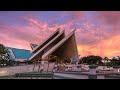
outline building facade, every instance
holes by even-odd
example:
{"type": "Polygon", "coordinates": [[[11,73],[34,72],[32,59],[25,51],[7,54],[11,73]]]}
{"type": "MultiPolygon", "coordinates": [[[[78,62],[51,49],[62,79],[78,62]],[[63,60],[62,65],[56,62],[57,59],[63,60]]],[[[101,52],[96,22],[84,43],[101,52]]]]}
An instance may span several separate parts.
{"type": "Polygon", "coordinates": [[[66,37],[65,32],[64,30],[60,32],[60,29],[57,29],[56,31],[51,34],[48,38],[41,43],[37,45],[35,44],[30,43],[30,48],[31,46],[32,51],[23,49],[19,49],[15,48],[7,47],[9,51],[10,58],[11,60],[20,61],[28,60],[33,61],[39,60],[41,58],[43,60],[49,60],[49,57],[50,55],[55,56],[59,58],[59,60],[63,61],[67,59],[72,58],[76,59],[77,62],[78,60],[78,54],[76,41],[75,34],[75,30],[73,30],[70,34],[69,33],[66,37]]]}

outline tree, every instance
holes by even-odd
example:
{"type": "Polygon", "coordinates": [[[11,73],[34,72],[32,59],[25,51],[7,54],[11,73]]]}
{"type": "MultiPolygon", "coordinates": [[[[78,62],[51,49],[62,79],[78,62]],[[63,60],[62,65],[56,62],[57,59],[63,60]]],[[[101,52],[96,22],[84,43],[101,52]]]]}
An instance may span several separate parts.
{"type": "Polygon", "coordinates": [[[107,57],[102,58],[107,61],[110,59],[107,57]]]}
{"type": "Polygon", "coordinates": [[[3,44],[0,44],[0,54],[4,54],[7,53],[7,50],[3,44]]]}
{"type": "Polygon", "coordinates": [[[5,64],[4,63],[8,64],[7,60],[8,62],[9,58],[9,57],[7,48],[2,44],[0,44],[0,63],[1,63],[5,64]],[[7,61],[5,61],[6,59],[7,61]]]}
{"type": "Polygon", "coordinates": [[[117,58],[113,57],[111,61],[112,62],[117,62],[118,61],[117,58]]]}
{"type": "Polygon", "coordinates": [[[111,60],[112,61],[105,64],[108,66],[116,66],[120,65],[120,57],[118,56],[117,55],[118,58],[113,57],[111,60]]]}
{"type": "Polygon", "coordinates": [[[91,56],[88,56],[82,57],[79,63],[82,62],[82,63],[93,64],[99,64],[103,62],[101,62],[102,58],[99,56],[89,55],[91,56]]]}

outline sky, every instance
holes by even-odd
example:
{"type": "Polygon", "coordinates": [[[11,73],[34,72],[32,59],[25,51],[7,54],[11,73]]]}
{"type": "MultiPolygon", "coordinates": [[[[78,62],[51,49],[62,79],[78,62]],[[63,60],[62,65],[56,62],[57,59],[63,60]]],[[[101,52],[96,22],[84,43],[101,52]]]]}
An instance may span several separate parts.
{"type": "Polygon", "coordinates": [[[120,11],[0,11],[0,43],[5,45],[5,46],[18,48],[31,50],[30,43],[39,44],[42,42],[51,34],[58,28],[60,28],[60,30],[65,30],[65,33],[68,34],[73,30],[76,28],[76,33],[75,31],[77,46],[79,55],[81,56],[94,55],[98,55],[104,57],[109,57],[120,56],[120,11]]]}

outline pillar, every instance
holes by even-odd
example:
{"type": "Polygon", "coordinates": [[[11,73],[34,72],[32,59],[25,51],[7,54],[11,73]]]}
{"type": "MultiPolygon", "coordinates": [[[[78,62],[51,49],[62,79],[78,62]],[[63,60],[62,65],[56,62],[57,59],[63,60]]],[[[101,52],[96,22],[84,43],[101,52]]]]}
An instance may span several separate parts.
{"type": "Polygon", "coordinates": [[[120,69],[120,66],[114,66],[113,65],[114,73],[118,73],[119,67],[120,69]]]}
{"type": "Polygon", "coordinates": [[[91,79],[97,79],[96,68],[99,66],[95,65],[91,65],[89,66],[90,70],[89,68],[89,73],[88,78],[91,79]]]}

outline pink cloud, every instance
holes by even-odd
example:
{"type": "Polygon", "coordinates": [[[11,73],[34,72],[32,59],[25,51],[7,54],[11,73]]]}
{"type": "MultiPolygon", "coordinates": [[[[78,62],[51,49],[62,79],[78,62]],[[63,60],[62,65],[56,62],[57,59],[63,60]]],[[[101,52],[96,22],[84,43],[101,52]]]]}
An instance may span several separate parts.
{"type": "Polygon", "coordinates": [[[99,12],[99,15],[97,19],[101,21],[108,22],[110,24],[114,25],[118,23],[119,23],[120,17],[119,19],[120,13],[120,11],[103,11],[99,12]]]}
{"type": "Polygon", "coordinates": [[[33,18],[25,18],[24,16],[24,21],[25,19],[28,24],[28,26],[19,26],[21,25],[17,26],[19,25],[14,26],[10,25],[12,26],[9,25],[9,26],[3,24],[2,27],[4,28],[0,28],[0,30],[1,36],[0,36],[2,39],[1,38],[0,43],[2,43],[6,45],[7,46],[11,46],[15,47],[20,48],[30,49],[29,43],[35,43],[39,44],[41,42],[57,29],[59,27],[63,28],[67,28],[72,25],[72,22],[69,22],[63,25],[57,25],[54,27],[48,27],[48,24],[46,23],[42,23],[42,22],[37,20],[33,18]]]}
{"type": "Polygon", "coordinates": [[[0,43],[2,43],[6,45],[7,46],[11,46],[19,48],[22,47],[20,48],[30,49],[29,43],[31,42],[34,43],[39,43],[48,36],[42,36],[43,32],[42,33],[40,36],[39,32],[41,32],[37,30],[33,30],[36,28],[29,26],[4,26],[4,28],[0,29],[0,34],[1,32],[0,39],[1,37],[0,43]]]}
{"type": "MultiPolygon", "coordinates": [[[[89,23],[89,20],[82,22],[82,27],[77,28],[76,33],[77,44],[78,48],[79,54],[83,56],[92,54],[97,55],[106,56],[110,57],[115,55],[119,55],[120,53],[120,49],[119,44],[120,46],[120,39],[119,41],[120,35],[119,37],[120,29],[120,21],[119,23],[120,18],[119,17],[120,13],[116,12],[99,12],[100,14],[96,17],[94,17],[95,22],[102,25],[99,27],[98,27],[93,23],[89,23]],[[109,22],[110,21],[112,22],[109,22]]],[[[79,19],[82,20],[82,17],[84,13],[82,14],[79,12],[70,12],[72,13],[70,16],[73,18],[71,18],[65,23],[60,25],[56,24],[52,25],[54,26],[49,27],[49,24],[53,23],[58,20],[67,16],[68,15],[69,17],[69,14],[70,13],[64,12],[65,14],[59,18],[60,17],[56,17],[55,20],[54,22],[54,20],[48,23],[42,22],[43,21],[36,19],[38,18],[30,17],[23,17],[24,21],[29,24],[25,26],[15,25],[17,26],[9,26],[2,24],[1,23],[0,30],[0,34],[1,32],[0,38],[2,38],[0,41],[0,43],[2,43],[6,45],[7,46],[15,47],[19,48],[30,49],[29,43],[34,43],[39,44],[58,28],[61,28],[62,31],[64,28],[67,34],[71,32],[71,28],[70,27],[75,24],[75,23],[79,25],[80,24],[79,19]]]]}

